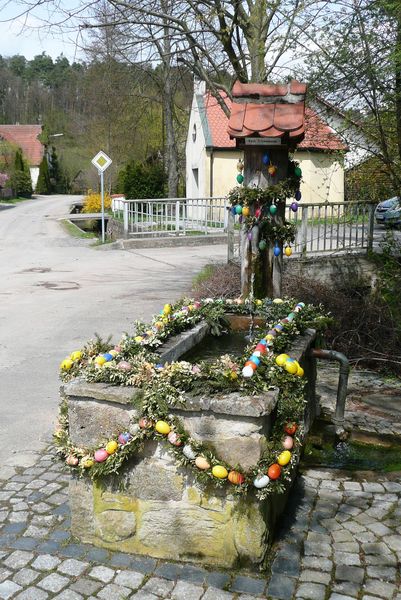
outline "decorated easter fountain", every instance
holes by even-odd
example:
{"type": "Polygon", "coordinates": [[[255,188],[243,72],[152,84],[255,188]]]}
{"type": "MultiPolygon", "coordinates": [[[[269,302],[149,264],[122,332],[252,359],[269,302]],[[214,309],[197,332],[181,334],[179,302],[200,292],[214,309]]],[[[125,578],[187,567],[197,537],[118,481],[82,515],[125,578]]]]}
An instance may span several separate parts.
{"type": "MultiPolygon", "coordinates": [[[[215,566],[262,565],[277,522],[296,473],[304,438],[315,416],[315,363],[310,353],[317,331],[326,322],[318,309],[293,299],[281,300],[281,272],[283,255],[290,257],[294,230],[284,219],[285,200],[292,195],[298,202],[301,173],[297,165],[288,160],[288,147],[302,138],[303,113],[297,104],[296,115],[301,114],[301,124],[293,118],[290,129],[266,128],[281,143],[259,144],[262,133],[255,132],[237,176],[239,186],[230,193],[231,215],[242,219],[242,296],[237,299],[208,299],[197,302],[187,299],[165,307],[149,324],[138,323],[134,336],[125,335],[112,349],[97,339],[61,362],[62,394],[59,427],[54,436],[58,451],[75,475],[70,487],[73,534],[85,542],[117,550],[170,559],[201,562],[215,566]],[[216,357],[182,359],[209,335],[227,335],[227,331],[243,333],[243,347],[231,352],[229,339],[224,351],[216,350],[216,357]]],[[[303,103],[304,85],[262,86],[271,107],[280,91],[280,105],[287,99],[303,103]]],[[[242,99],[232,114],[244,111],[247,89],[241,84],[242,99]]],[[[243,140],[234,119],[229,125],[230,134],[243,140]]]]}

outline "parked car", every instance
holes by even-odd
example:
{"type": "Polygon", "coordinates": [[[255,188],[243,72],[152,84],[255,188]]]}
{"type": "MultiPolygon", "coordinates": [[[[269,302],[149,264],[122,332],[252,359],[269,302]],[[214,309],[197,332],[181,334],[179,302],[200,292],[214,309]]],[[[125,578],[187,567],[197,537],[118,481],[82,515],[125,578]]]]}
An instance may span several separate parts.
{"type": "Polygon", "coordinates": [[[382,224],[387,227],[394,226],[401,226],[401,202],[399,197],[394,197],[378,204],[375,210],[375,216],[377,224],[382,224]]]}

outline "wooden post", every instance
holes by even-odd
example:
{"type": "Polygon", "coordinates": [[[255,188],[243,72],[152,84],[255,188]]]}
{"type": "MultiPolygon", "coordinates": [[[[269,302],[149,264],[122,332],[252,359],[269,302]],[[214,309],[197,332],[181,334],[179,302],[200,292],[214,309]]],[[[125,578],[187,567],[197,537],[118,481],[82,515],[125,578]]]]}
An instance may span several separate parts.
{"type": "MultiPolygon", "coordinates": [[[[279,258],[274,256],[274,240],[268,240],[266,250],[258,250],[258,228],[253,228],[251,242],[248,238],[246,228],[242,224],[241,231],[241,294],[244,299],[251,293],[257,298],[270,297],[280,297],[282,289],[282,273],[283,267],[282,244],[279,244],[281,251],[279,258]],[[252,273],[254,273],[253,284],[253,289],[251,289],[252,273]]],[[[244,185],[248,187],[257,187],[264,189],[288,177],[288,150],[286,146],[244,145],[244,185]],[[277,172],[273,177],[268,174],[268,166],[263,164],[263,155],[268,152],[271,164],[277,166],[277,172]]],[[[279,202],[277,214],[273,218],[277,223],[284,224],[285,216],[285,202],[279,202]]]]}

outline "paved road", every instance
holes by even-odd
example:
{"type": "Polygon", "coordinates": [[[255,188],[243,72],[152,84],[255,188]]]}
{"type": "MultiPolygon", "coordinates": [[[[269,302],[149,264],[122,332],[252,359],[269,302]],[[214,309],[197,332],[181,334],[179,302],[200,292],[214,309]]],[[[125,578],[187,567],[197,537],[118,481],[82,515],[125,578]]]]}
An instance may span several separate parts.
{"type": "Polygon", "coordinates": [[[57,414],[58,396],[58,366],[60,361],[73,350],[78,348],[96,332],[106,338],[111,333],[116,341],[124,331],[131,331],[134,319],[146,319],[159,310],[164,303],[178,298],[188,291],[193,277],[203,265],[214,260],[225,260],[226,246],[207,246],[196,248],[149,249],[142,251],[108,250],[90,247],[92,241],[72,238],[61,228],[58,218],[67,212],[73,196],[51,196],[25,202],[11,209],[0,211],[0,464],[27,465],[29,457],[26,453],[40,451],[50,434],[57,414]]]}

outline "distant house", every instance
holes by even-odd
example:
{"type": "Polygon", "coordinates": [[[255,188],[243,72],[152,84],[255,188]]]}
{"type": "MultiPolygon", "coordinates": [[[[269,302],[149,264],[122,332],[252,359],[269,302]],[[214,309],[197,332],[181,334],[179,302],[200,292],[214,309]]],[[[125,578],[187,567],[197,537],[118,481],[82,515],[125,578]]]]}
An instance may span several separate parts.
{"type": "Polygon", "coordinates": [[[27,162],[29,166],[33,189],[35,189],[39,173],[39,166],[42,160],[45,151],[43,144],[39,141],[38,137],[42,132],[42,125],[0,125],[0,138],[12,144],[16,147],[21,149],[24,158],[27,162]]]}
{"type": "MultiPolygon", "coordinates": [[[[205,88],[201,81],[195,88],[190,117],[186,148],[186,198],[226,196],[230,189],[236,186],[237,165],[238,159],[243,158],[243,151],[236,148],[236,141],[230,138],[227,131],[228,119],[218,102],[205,88]]],[[[347,146],[330,126],[323,121],[312,108],[307,108],[305,115],[305,138],[298,146],[294,156],[300,164],[303,174],[303,180],[301,186],[302,198],[306,203],[339,202],[344,201],[344,180],[343,155],[348,150],[347,146]]],[[[223,96],[223,100],[230,110],[231,101],[227,96],[223,96]]]]}

